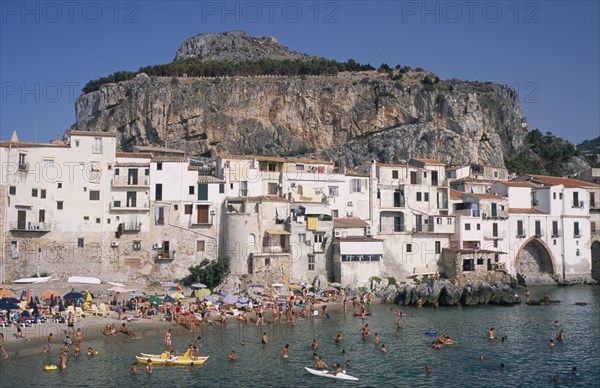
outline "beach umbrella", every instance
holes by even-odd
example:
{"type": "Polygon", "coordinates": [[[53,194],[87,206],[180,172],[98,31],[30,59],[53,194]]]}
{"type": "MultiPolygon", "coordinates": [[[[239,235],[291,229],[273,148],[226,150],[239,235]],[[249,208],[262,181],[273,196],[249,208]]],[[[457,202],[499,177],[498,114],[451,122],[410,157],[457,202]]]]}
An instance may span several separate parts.
{"type": "Polygon", "coordinates": [[[84,298],[86,302],[88,302],[92,301],[95,297],[92,293],[87,290],[86,290],[83,295],[84,298]]]}
{"type": "Polygon", "coordinates": [[[278,287],[282,287],[285,285],[281,283],[274,283],[270,286],[278,288],[278,287]]]}
{"type": "Polygon", "coordinates": [[[238,301],[238,297],[230,294],[231,295],[226,295],[223,299],[223,303],[231,305],[236,303],[238,301]]]}
{"type": "Polygon", "coordinates": [[[239,297],[237,301],[237,303],[243,304],[247,304],[249,302],[249,298],[244,296],[243,297],[239,297]]]}
{"type": "Polygon", "coordinates": [[[182,287],[177,285],[177,286],[170,287],[168,290],[171,291],[181,291],[183,288],[182,287]]]}
{"type": "Polygon", "coordinates": [[[62,297],[66,300],[75,300],[83,298],[83,296],[81,293],[77,292],[70,292],[66,294],[62,297]]]}
{"type": "Polygon", "coordinates": [[[207,286],[205,284],[201,283],[195,283],[190,286],[193,288],[201,289],[203,288],[207,288],[207,286]]]}
{"type": "Polygon", "coordinates": [[[184,299],[185,297],[182,293],[178,292],[177,292],[170,294],[171,297],[175,299],[184,299]]]}
{"type": "Polygon", "coordinates": [[[19,309],[19,305],[15,303],[10,300],[12,298],[3,298],[1,299],[0,300],[0,310],[17,310],[19,309]]]}
{"type": "Polygon", "coordinates": [[[163,305],[163,300],[157,296],[155,295],[151,295],[146,299],[152,304],[159,306],[163,305]]]}
{"type": "Polygon", "coordinates": [[[205,297],[204,295],[204,300],[208,302],[214,303],[215,300],[214,299],[211,295],[206,295],[205,297]]]}
{"type": "Polygon", "coordinates": [[[48,290],[47,290],[40,292],[39,296],[43,299],[48,299],[54,296],[59,296],[60,294],[59,292],[55,290],[50,289],[48,290]]]}
{"type": "Polygon", "coordinates": [[[249,289],[249,293],[260,294],[264,293],[264,288],[260,286],[254,286],[249,289]]]}
{"type": "Polygon", "coordinates": [[[4,288],[0,289],[0,298],[13,297],[17,295],[11,290],[7,288],[4,288]]]}
{"type": "Polygon", "coordinates": [[[163,301],[166,303],[171,303],[176,302],[174,301],[176,300],[171,297],[167,295],[167,296],[164,297],[163,301]]]}
{"type": "Polygon", "coordinates": [[[208,295],[212,294],[211,293],[210,289],[208,289],[204,288],[206,289],[202,289],[196,290],[194,292],[194,296],[197,297],[202,297],[208,295]]]}

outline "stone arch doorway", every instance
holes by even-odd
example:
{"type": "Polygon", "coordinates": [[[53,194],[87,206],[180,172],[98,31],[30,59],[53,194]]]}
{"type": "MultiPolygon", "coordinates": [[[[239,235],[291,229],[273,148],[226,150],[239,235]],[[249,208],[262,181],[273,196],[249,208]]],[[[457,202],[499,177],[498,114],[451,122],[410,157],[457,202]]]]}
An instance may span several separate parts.
{"type": "Polygon", "coordinates": [[[538,239],[534,238],[523,245],[519,251],[516,258],[515,265],[516,271],[518,275],[530,276],[553,275],[555,272],[552,255],[544,243],[538,239]]]}
{"type": "Polygon", "coordinates": [[[593,279],[597,281],[600,281],[600,241],[594,241],[591,246],[591,263],[592,269],[591,274],[593,279]]]}

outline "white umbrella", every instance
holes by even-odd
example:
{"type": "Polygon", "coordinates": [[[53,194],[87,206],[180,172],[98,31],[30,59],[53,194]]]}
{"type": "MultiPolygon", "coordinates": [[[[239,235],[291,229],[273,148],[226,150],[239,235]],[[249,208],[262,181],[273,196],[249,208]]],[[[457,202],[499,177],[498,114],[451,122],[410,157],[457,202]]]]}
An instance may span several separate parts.
{"type": "Polygon", "coordinates": [[[270,286],[275,287],[282,287],[285,285],[281,283],[274,283],[270,286]]]}
{"type": "Polygon", "coordinates": [[[195,283],[190,286],[193,288],[199,288],[197,289],[207,288],[207,286],[205,284],[201,283],[195,283]]]}

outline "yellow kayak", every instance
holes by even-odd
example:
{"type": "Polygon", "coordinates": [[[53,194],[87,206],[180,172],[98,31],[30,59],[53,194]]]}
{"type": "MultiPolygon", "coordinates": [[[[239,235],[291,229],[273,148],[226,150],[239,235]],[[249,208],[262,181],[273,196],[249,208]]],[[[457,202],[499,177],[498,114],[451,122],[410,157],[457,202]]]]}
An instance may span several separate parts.
{"type": "Polygon", "coordinates": [[[203,357],[199,357],[195,359],[190,358],[181,356],[177,357],[168,358],[154,357],[150,357],[143,355],[141,356],[136,356],[137,361],[143,364],[147,364],[149,359],[155,365],[201,365],[208,360],[209,356],[203,357]]]}
{"type": "Polygon", "coordinates": [[[48,365],[44,366],[44,368],[45,371],[50,371],[57,370],[58,368],[58,366],[56,365],[48,365]]]}

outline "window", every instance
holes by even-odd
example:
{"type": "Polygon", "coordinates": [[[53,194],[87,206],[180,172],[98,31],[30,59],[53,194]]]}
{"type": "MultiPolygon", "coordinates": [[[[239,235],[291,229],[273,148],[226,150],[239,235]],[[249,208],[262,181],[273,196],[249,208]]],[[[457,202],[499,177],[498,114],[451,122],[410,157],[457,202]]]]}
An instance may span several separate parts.
{"type": "Polygon", "coordinates": [[[271,172],[275,172],[276,170],[276,164],[271,163],[269,164],[268,165],[268,171],[271,172]]]}
{"type": "Polygon", "coordinates": [[[416,195],[416,201],[422,201],[422,194],[421,192],[417,192],[416,195]]]}
{"type": "Polygon", "coordinates": [[[26,162],[26,154],[20,153],[19,152],[18,163],[20,165],[24,165],[26,162]]]}
{"type": "Polygon", "coordinates": [[[522,220],[518,220],[517,223],[517,237],[525,237],[523,226],[523,222],[522,220]]]}
{"type": "Polygon", "coordinates": [[[193,211],[193,205],[189,204],[185,204],[187,205],[184,205],[184,214],[189,215],[191,215],[193,211]]]}
{"type": "Polygon", "coordinates": [[[78,248],[84,248],[84,238],[78,238],[77,245],[78,248]]]}
{"type": "Polygon", "coordinates": [[[177,211],[178,210],[178,206],[176,203],[174,206],[174,210],[177,211]]]}
{"type": "Polygon", "coordinates": [[[38,195],[38,189],[33,188],[32,191],[32,197],[37,197],[38,195]]]}
{"type": "Polygon", "coordinates": [[[537,220],[535,222],[535,234],[536,236],[540,236],[542,235],[541,228],[541,221],[537,220]]]}
{"type": "Polygon", "coordinates": [[[266,257],[265,260],[265,266],[270,266],[271,262],[271,258],[270,257],[266,257]]]}
{"type": "Polygon", "coordinates": [[[248,194],[248,183],[247,181],[243,181],[241,182],[240,183],[240,196],[247,196],[248,194]]]}
{"type": "Polygon", "coordinates": [[[392,179],[398,179],[399,175],[398,170],[393,170],[392,173],[392,179]]]}
{"type": "Polygon", "coordinates": [[[145,168],[144,173],[145,176],[149,176],[150,169],[146,169],[145,168]]]}
{"type": "Polygon", "coordinates": [[[339,196],[339,190],[338,186],[329,186],[328,189],[329,196],[335,197],[339,196]]]}
{"type": "Polygon", "coordinates": [[[573,197],[572,207],[579,207],[579,193],[577,192],[573,192],[573,194],[572,199],[573,197]]]}
{"type": "Polygon", "coordinates": [[[89,193],[89,200],[92,201],[99,201],[100,199],[100,191],[94,190],[90,190],[89,193]]]}
{"type": "Polygon", "coordinates": [[[119,176],[120,174],[120,169],[118,168],[117,167],[114,171],[115,176],[119,176]]]}
{"type": "Polygon", "coordinates": [[[494,178],[497,179],[499,175],[497,170],[494,170],[493,173],[494,178]]]}
{"type": "Polygon", "coordinates": [[[203,240],[198,240],[197,242],[196,251],[199,252],[205,252],[205,241],[203,240]]]}
{"type": "Polygon", "coordinates": [[[408,243],[407,245],[406,243],[406,251],[407,253],[411,253],[412,251],[412,244],[408,243]]]}
{"type": "Polygon", "coordinates": [[[198,205],[196,206],[197,210],[197,224],[209,224],[209,205],[198,205]]]}
{"type": "Polygon", "coordinates": [[[161,201],[162,199],[162,184],[158,183],[156,184],[155,185],[155,200],[157,201],[161,201]]]}
{"type": "Polygon", "coordinates": [[[314,242],[317,243],[323,243],[324,239],[324,234],[314,234],[314,242]]]}
{"type": "Polygon", "coordinates": [[[310,271],[314,271],[315,269],[315,255],[308,255],[308,270],[310,271]]]}
{"type": "Polygon", "coordinates": [[[429,200],[429,194],[430,193],[426,192],[424,194],[424,201],[428,202],[429,200]]]}
{"type": "Polygon", "coordinates": [[[42,223],[45,222],[45,211],[44,209],[40,209],[39,212],[38,222],[42,223]]]}
{"type": "Polygon", "coordinates": [[[57,188],[60,189],[62,188],[62,182],[58,182],[57,184],[57,188]]]}
{"type": "Polygon", "coordinates": [[[75,140],[75,147],[79,147],[80,145],[80,140],[75,140]]]}
{"type": "Polygon", "coordinates": [[[189,186],[188,190],[188,194],[190,195],[194,195],[195,194],[195,190],[194,186],[189,186]]]}
{"type": "Polygon", "coordinates": [[[9,194],[12,195],[16,195],[16,186],[10,186],[9,189],[9,194]]]}
{"type": "Polygon", "coordinates": [[[580,225],[579,227],[579,222],[574,222],[573,226],[574,228],[574,237],[579,237],[581,236],[580,225]]]}
{"type": "Polygon", "coordinates": [[[442,218],[438,218],[440,217],[436,218],[436,223],[437,225],[441,225],[442,223],[442,218]]]}
{"type": "Polygon", "coordinates": [[[558,221],[553,221],[552,224],[552,237],[557,237],[559,236],[558,225],[558,221]]]}
{"type": "Polygon", "coordinates": [[[481,230],[481,226],[478,222],[476,225],[476,229],[479,230],[481,230]]]}
{"type": "Polygon", "coordinates": [[[415,171],[411,171],[410,174],[410,183],[413,184],[417,184],[417,172],[415,171]]]}
{"type": "Polygon", "coordinates": [[[452,218],[447,218],[447,223],[448,225],[452,225],[452,218]]]}
{"type": "Polygon", "coordinates": [[[58,210],[62,210],[63,208],[63,201],[57,201],[57,208],[58,210]]]}
{"type": "Polygon", "coordinates": [[[132,248],[134,251],[138,251],[141,250],[141,241],[139,240],[134,240],[132,243],[132,248]]]}
{"type": "Polygon", "coordinates": [[[362,180],[360,179],[351,179],[351,192],[358,192],[358,193],[362,192],[362,180]]]}
{"type": "Polygon", "coordinates": [[[102,138],[98,137],[96,138],[94,138],[93,153],[102,153],[102,138]]]}
{"type": "Polygon", "coordinates": [[[435,241],[435,253],[437,254],[441,253],[441,242],[439,241],[435,241]]]}
{"type": "Polygon", "coordinates": [[[155,224],[158,225],[164,225],[164,207],[162,206],[155,208],[155,224]]]}
{"type": "Polygon", "coordinates": [[[224,185],[225,184],[221,183],[219,185],[219,193],[222,194],[224,193],[224,185]]]}
{"type": "Polygon", "coordinates": [[[83,217],[84,221],[89,221],[89,216],[85,216],[83,217]]]}
{"type": "Polygon", "coordinates": [[[267,183],[267,189],[268,195],[277,195],[278,193],[278,184],[276,183],[267,183]]]}
{"type": "Polygon", "coordinates": [[[466,231],[470,231],[471,229],[471,224],[469,223],[465,223],[465,229],[466,231]]]}
{"type": "Polygon", "coordinates": [[[106,224],[111,224],[111,219],[109,218],[107,218],[106,222],[108,223],[106,224]]]}
{"type": "Polygon", "coordinates": [[[101,223],[101,218],[96,218],[96,223],[99,224],[101,223]]]}
{"type": "Polygon", "coordinates": [[[162,162],[157,162],[156,167],[157,171],[161,171],[163,166],[162,167],[162,162]]]}
{"type": "Polygon", "coordinates": [[[556,192],[554,192],[553,195],[553,199],[556,200],[556,192]]]}
{"type": "Polygon", "coordinates": [[[562,200],[563,198],[563,193],[561,193],[563,192],[559,193],[559,199],[562,200]]]}
{"type": "Polygon", "coordinates": [[[306,240],[306,234],[302,233],[301,233],[299,234],[298,235],[299,243],[304,244],[306,240]]]}
{"type": "Polygon", "coordinates": [[[483,265],[485,262],[484,258],[478,258],[477,261],[477,265],[483,265]]]}
{"type": "Polygon", "coordinates": [[[46,197],[46,189],[41,189],[40,194],[40,198],[45,199],[46,197]]]}
{"type": "Polygon", "coordinates": [[[303,171],[304,169],[304,164],[296,164],[296,170],[299,171],[303,171]]]}
{"type": "Polygon", "coordinates": [[[208,200],[208,184],[198,184],[198,200],[208,200]]]}

